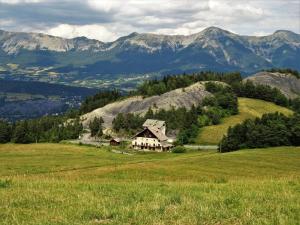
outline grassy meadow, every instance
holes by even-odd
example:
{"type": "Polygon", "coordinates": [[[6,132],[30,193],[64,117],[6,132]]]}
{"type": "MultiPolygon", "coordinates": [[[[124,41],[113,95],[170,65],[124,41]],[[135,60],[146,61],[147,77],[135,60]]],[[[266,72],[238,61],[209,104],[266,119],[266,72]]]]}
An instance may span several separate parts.
{"type": "Polygon", "coordinates": [[[0,147],[0,224],[8,225],[13,224],[27,225],[38,224],[161,224],[299,224],[300,218],[300,148],[292,147],[284,147],[264,149],[245,150],[223,154],[212,151],[192,151],[184,154],[162,153],[136,153],[132,155],[116,154],[111,152],[107,149],[64,144],[42,144],[20,145],[7,144],[0,147]]]}
{"type": "Polygon", "coordinates": [[[256,99],[244,98],[238,98],[238,102],[239,114],[225,118],[222,121],[220,125],[215,125],[207,126],[201,129],[198,136],[195,141],[198,144],[217,144],[221,141],[222,137],[226,134],[229,127],[241,123],[247,119],[253,119],[257,117],[261,117],[263,114],[270,113],[278,112],[282,113],[286,115],[291,115],[293,112],[287,108],[279,106],[273,103],[261,100],[256,99]]]}

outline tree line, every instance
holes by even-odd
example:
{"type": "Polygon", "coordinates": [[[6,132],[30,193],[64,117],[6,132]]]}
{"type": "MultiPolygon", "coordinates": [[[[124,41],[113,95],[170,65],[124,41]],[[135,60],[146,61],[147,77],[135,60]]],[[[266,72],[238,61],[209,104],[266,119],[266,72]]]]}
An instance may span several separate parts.
{"type": "Polygon", "coordinates": [[[0,120],[0,143],[5,143],[9,142],[18,143],[24,143],[51,142],[59,142],[63,140],[70,139],[76,139],[82,131],[82,125],[78,118],[71,121],[67,121],[65,117],[59,116],[47,116],[37,119],[19,121],[14,123],[10,123],[6,121],[0,120]]]}
{"type": "Polygon", "coordinates": [[[287,68],[273,68],[271,69],[265,70],[265,71],[274,73],[275,72],[283,73],[287,74],[291,74],[297,77],[298,78],[300,78],[300,73],[296,70],[291,69],[287,68]]]}
{"type": "Polygon", "coordinates": [[[208,71],[202,71],[204,72],[189,74],[189,75],[184,73],[180,75],[166,76],[161,79],[154,79],[143,82],[137,89],[138,90],[131,93],[133,95],[142,95],[146,97],[156,95],[160,95],[175,89],[182,88],[189,86],[197,82],[202,81],[221,81],[230,84],[236,83],[241,81],[242,77],[239,72],[225,73],[220,73],[208,71]]]}
{"type": "Polygon", "coordinates": [[[290,108],[296,112],[300,113],[300,97],[293,99],[288,99],[279,89],[265,85],[259,84],[255,84],[251,81],[247,80],[246,82],[241,82],[235,83],[231,85],[233,90],[239,98],[240,97],[245,97],[250,98],[259,99],[267,101],[272,102],[278,105],[290,108]]]}
{"type": "Polygon", "coordinates": [[[219,146],[220,152],[228,152],[246,148],[261,148],[277,146],[300,146],[300,114],[294,114],[293,116],[289,117],[279,113],[274,113],[272,114],[264,114],[261,118],[257,118],[253,120],[248,119],[242,123],[228,129],[228,133],[221,141],[219,146]]]}

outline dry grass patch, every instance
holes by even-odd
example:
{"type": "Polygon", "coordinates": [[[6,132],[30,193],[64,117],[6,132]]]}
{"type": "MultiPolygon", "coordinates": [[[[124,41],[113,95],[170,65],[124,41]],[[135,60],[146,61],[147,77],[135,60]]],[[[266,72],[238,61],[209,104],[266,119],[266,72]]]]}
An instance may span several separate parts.
{"type": "Polygon", "coordinates": [[[263,114],[270,113],[278,112],[282,113],[286,115],[291,115],[293,112],[287,108],[276,105],[272,103],[261,100],[246,98],[238,98],[239,111],[238,115],[231,116],[222,120],[221,124],[217,125],[208,126],[201,129],[197,138],[196,139],[196,144],[217,144],[221,141],[222,137],[226,134],[229,127],[241,123],[247,119],[252,119],[257,117],[261,117],[263,114]]]}

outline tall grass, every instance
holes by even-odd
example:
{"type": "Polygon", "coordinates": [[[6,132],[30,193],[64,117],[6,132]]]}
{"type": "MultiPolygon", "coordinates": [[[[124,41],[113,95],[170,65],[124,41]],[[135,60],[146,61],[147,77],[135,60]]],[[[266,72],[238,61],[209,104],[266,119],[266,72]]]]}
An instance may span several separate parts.
{"type": "Polygon", "coordinates": [[[29,225],[48,224],[181,224],[299,224],[300,218],[300,148],[289,147],[252,150],[246,150],[225,154],[220,154],[214,151],[194,152],[180,154],[162,153],[127,155],[115,154],[104,150],[91,147],[53,144],[33,144],[31,145],[0,145],[0,181],[10,180],[10,187],[0,188],[0,224],[8,225],[13,224],[29,225]]]}

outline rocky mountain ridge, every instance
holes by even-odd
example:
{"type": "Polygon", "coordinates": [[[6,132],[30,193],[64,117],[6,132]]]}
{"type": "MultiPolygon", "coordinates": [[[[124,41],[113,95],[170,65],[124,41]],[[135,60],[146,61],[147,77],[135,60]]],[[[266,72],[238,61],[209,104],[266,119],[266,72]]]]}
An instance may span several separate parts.
{"type": "Polygon", "coordinates": [[[43,34],[10,32],[0,31],[0,52],[1,64],[14,63],[24,67],[35,66],[50,67],[52,72],[70,74],[80,74],[83,80],[87,74],[91,77],[101,74],[137,74],[152,73],[161,74],[197,71],[201,70],[228,71],[237,70],[246,73],[252,73],[267,68],[278,67],[296,69],[300,70],[300,65],[297,60],[300,56],[300,35],[289,31],[277,31],[271,35],[258,37],[252,36],[241,36],[216,27],[210,27],[200,32],[189,36],[179,35],[163,35],[144,33],[133,33],[129,35],[107,43],[82,37],[71,39],[66,39],[43,34]]]}
{"type": "Polygon", "coordinates": [[[164,48],[169,48],[174,51],[182,49],[196,43],[205,48],[209,46],[214,47],[218,47],[217,40],[222,38],[227,37],[246,45],[254,50],[259,45],[267,41],[268,41],[270,46],[275,47],[281,46],[283,41],[286,44],[296,47],[300,47],[300,35],[286,30],[279,30],[270,35],[258,37],[254,36],[241,36],[216,27],[210,27],[200,32],[190,35],[163,35],[147,33],[139,33],[135,32],[111,42],[105,43],[97,40],[89,39],[85,37],[79,37],[71,39],[67,39],[40,33],[9,32],[0,30],[0,43],[2,44],[1,48],[7,53],[12,54],[18,54],[20,49],[32,50],[47,50],[61,52],[74,51],[84,51],[92,49],[95,51],[107,51],[119,47],[138,46],[150,52],[162,50],[164,48]]]}

